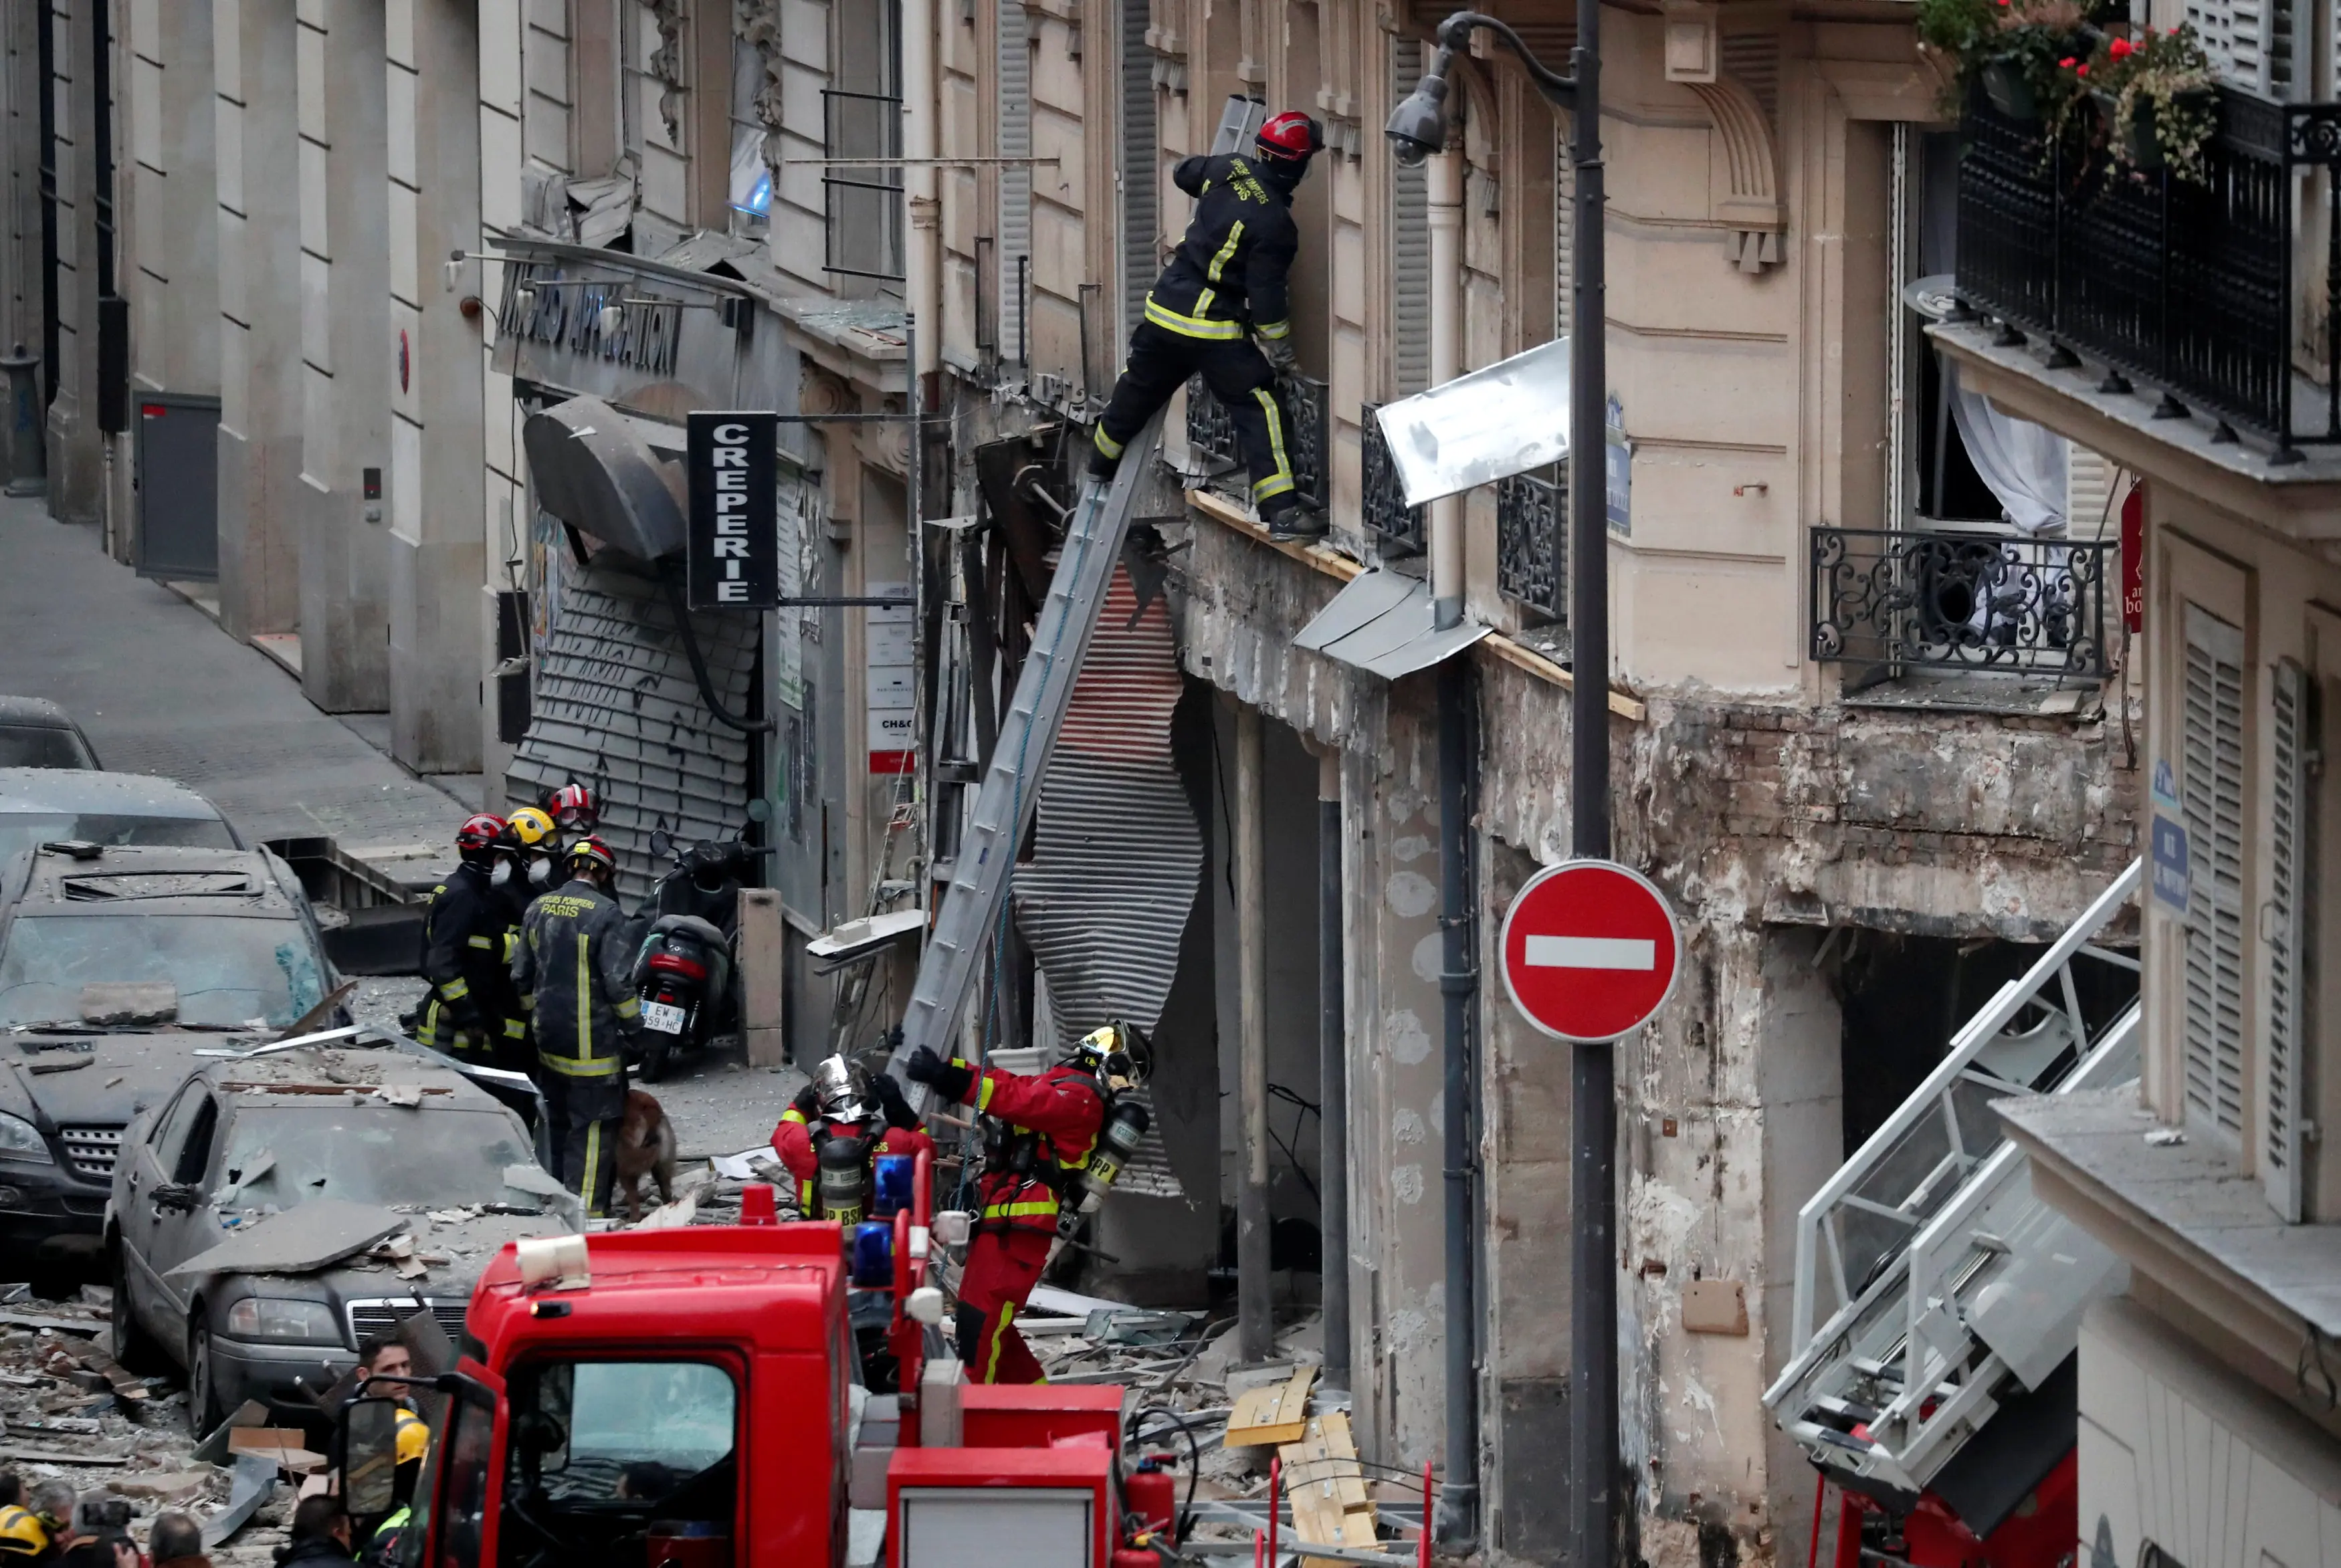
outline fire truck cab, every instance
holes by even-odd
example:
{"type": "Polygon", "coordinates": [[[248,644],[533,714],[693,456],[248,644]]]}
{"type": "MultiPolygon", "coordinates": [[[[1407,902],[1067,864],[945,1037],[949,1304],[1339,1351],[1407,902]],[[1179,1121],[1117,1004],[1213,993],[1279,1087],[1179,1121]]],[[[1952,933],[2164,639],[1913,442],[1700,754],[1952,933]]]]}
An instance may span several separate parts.
{"type": "MultiPolygon", "coordinates": [[[[847,1276],[836,1226],[685,1228],[573,1237],[574,1267],[549,1280],[528,1282],[509,1246],[483,1275],[469,1306],[456,1372],[435,1382],[446,1397],[400,1555],[432,1568],[649,1567],[669,1561],[707,1568],[731,1563],[825,1563],[842,1561],[858,1365],[848,1317],[847,1276]]],[[[372,1399],[352,1407],[348,1441],[349,1502],[361,1521],[384,1509],[387,1423],[365,1420],[372,1399]]]]}

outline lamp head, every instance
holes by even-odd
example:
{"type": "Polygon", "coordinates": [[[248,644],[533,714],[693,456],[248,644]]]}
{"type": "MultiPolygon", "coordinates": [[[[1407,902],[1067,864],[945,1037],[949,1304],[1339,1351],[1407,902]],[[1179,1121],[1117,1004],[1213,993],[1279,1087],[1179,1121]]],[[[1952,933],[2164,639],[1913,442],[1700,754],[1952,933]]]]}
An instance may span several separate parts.
{"type": "Polygon", "coordinates": [[[1443,104],[1447,94],[1446,73],[1451,61],[1451,52],[1442,47],[1414,91],[1396,106],[1386,124],[1385,134],[1392,144],[1394,157],[1403,166],[1417,167],[1446,145],[1448,127],[1443,104]]]}

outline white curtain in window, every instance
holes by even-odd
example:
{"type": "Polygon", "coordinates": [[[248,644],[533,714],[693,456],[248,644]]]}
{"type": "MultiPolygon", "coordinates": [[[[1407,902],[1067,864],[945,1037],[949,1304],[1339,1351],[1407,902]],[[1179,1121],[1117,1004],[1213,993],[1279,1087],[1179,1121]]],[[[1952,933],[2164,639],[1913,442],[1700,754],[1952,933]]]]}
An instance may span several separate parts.
{"type": "Polygon", "coordinates": [[[2002,507],[2006,521],[2027,536],[2065,533],[2069,442],[2040,425],[2007,415],[1991,406],[1988,400],[1961,385],[1955,364],[1946,355],[1942,362],[1943,379],[1958,433],[1977,471],[2002,507]]]}

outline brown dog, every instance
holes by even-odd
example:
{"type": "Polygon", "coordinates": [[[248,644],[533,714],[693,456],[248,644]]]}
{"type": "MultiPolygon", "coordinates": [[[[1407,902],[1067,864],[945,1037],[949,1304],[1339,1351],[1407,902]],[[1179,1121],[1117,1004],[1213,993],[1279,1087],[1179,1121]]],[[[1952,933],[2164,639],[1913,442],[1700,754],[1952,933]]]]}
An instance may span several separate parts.
{"type": "Polygon", "coordinates": [[[638,1221],[643,1217],[643,1178],[654,1179],[661,1204],[672,1202],[677,1152],[676,1135],[658,1101],[645,1091],[629,1090],[616,1152],[616,1186],[627,1200],[630,1220],[638,1221]]]}

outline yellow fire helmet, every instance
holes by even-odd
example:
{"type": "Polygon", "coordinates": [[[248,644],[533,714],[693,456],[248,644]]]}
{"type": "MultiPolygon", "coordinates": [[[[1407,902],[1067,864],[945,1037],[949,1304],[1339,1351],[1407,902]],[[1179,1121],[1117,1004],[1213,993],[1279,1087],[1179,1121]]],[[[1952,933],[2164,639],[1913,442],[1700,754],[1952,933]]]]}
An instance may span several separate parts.
{"type": "Polygon", "coordinates": [[[531,849],[543,846],[549,849],[557,831],[553,820],[543,810],[532,806],[515,810],[508,819],[509,825],[523,849],[531,849]]]}
{"type": "Polygon", "coordinates": [[[1142,1031],[1118,1018],[1085,1036],[1075,1045],[1071,1057],[1075,1064],[1098,1076],[1114,1094],[1127,1093],[1141,1086],[1151,1074],[1152,1060],[1151,1042],[1142,1031]]]}

